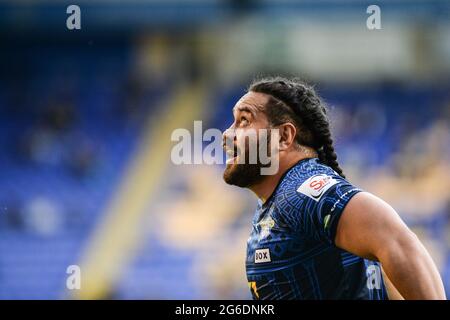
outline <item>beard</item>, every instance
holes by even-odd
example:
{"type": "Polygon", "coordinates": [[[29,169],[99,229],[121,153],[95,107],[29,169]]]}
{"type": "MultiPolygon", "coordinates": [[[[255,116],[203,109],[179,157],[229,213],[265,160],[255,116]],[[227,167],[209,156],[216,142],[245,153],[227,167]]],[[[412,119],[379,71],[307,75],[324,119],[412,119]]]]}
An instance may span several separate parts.
{"type": "MultiPolygon", "coordinates": [[[[247,140],[245,151],[245,157],[246,163],[241,163],[236,156],[234,159],[233,163],[229,163],[227,164],[223,174],[223,178],[226,183],[230,185],[234,185],[239,187],[246,188],[250,187],[262,181],[266,177],[261,174],[261,169],[266,167],[270,167],[272,163],[264,164],[260,163],[259,148],[259,140],[258,143],[258,156],[255,163],[248,163],[250,158],[249,153],[248,141],[247,140]]],[[[267,149],[270,154],[270,134],[267,141],[267,149]]]]}
{"type": "Polygon", "coordinates": [[[243,164],[234,163],[230,164],[227,164],[223,174],[224,181],[228,184],[233,185],[244,188],[249,187],[256,184],[262,180],[263,176],[261,175],[261,171],[262,165],[258,164],[243,164]]]}

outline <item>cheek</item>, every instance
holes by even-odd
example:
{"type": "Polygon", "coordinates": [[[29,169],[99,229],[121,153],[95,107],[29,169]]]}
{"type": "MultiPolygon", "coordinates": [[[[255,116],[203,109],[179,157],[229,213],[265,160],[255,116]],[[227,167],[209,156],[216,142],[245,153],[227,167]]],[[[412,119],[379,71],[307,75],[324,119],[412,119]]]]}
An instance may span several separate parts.
{"type": "Polygon", "coordinates": [[[253,128],[237,130],[236,133],[236,144],[240,150],[240,151],[244,151],[246,149],[257,147],[260,142],[261,138],[265,141],[264,138],[267,134],[264,131],[268,129],[264,128],[255,128],[251,127],[253,128]]]}
{"type": "Polygon", "coordinates": [[[236,132],[236,146],[237,144],[238,148],[243,149],[245,147],[246,139],[247,134],[246,134],[245,130],[238,130],[240,131],[236,132]]]}

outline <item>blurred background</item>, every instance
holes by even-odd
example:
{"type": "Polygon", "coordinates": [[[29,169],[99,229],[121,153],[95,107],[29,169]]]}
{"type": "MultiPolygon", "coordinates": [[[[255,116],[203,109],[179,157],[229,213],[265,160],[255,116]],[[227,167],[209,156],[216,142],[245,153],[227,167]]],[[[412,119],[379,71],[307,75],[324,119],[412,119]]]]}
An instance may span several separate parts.
{"type": "Polygon", "coordinates": [[[222,180],[223,165],[173,165],[170,159],[172,130],[179,127],[193,131],[193,120],[203,120],[203,128],[226,129],[232,120],[231,109],[254,76],[275,74],[297,76],[312,82],[330,107],[339,160],[349,180],[388,201],[423,241],[439,267],[449,297],[450,291],[450,1],[438,0],[343,1],[327,0],[207,0],[53,1],[0,1],[0,299],[250,299],[245,273],[245,247],[256,202],[251,192],[227,186],[222,180]],[[76,4],[81,8],[81,30],[67,30],[67,5],[76,4]],[[381,8],[381,30],[368,30],[366,8],[373,3],[381,8]],[[81,266],[81,290],[66,289],[69,265],[81,266]]]}

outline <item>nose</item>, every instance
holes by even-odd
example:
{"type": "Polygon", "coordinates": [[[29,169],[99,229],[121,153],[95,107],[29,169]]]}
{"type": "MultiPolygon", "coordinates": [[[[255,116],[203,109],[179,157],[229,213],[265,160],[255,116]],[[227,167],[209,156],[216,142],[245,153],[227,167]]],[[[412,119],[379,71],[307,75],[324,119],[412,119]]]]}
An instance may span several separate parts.
{"type": "Polygon", "coordinates": [[[233,145],[236,138],[236,136],[233,128],[232,127],[228,127],[223,133],[222,135],[223,145],[224,150],[226,147],[227,146],[231,146],[233,145]]]}

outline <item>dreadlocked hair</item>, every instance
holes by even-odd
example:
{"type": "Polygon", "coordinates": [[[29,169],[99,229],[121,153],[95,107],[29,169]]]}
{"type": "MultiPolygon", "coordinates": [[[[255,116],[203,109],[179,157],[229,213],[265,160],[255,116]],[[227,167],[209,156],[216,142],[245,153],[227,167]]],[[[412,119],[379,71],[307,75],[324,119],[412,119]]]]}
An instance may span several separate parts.
{"type": "Polygon", "coordinates": [[[309,85],[297,79],[290,79],[279,77],[271,77],[254,81],[249,87],[248,91],[266,94],[270,96],[264,111],[268,118],[271,125],[276,126],[286,122],[290,122],[295,125],[297,132],[295,139],[298,144],[310,147],[317,151],[320,162],[330,167],[340,175],[345,178],[343,171],[340,167],[337,160],[337,155],[335,151],[326,107],[313,88],[309,85]]]}

